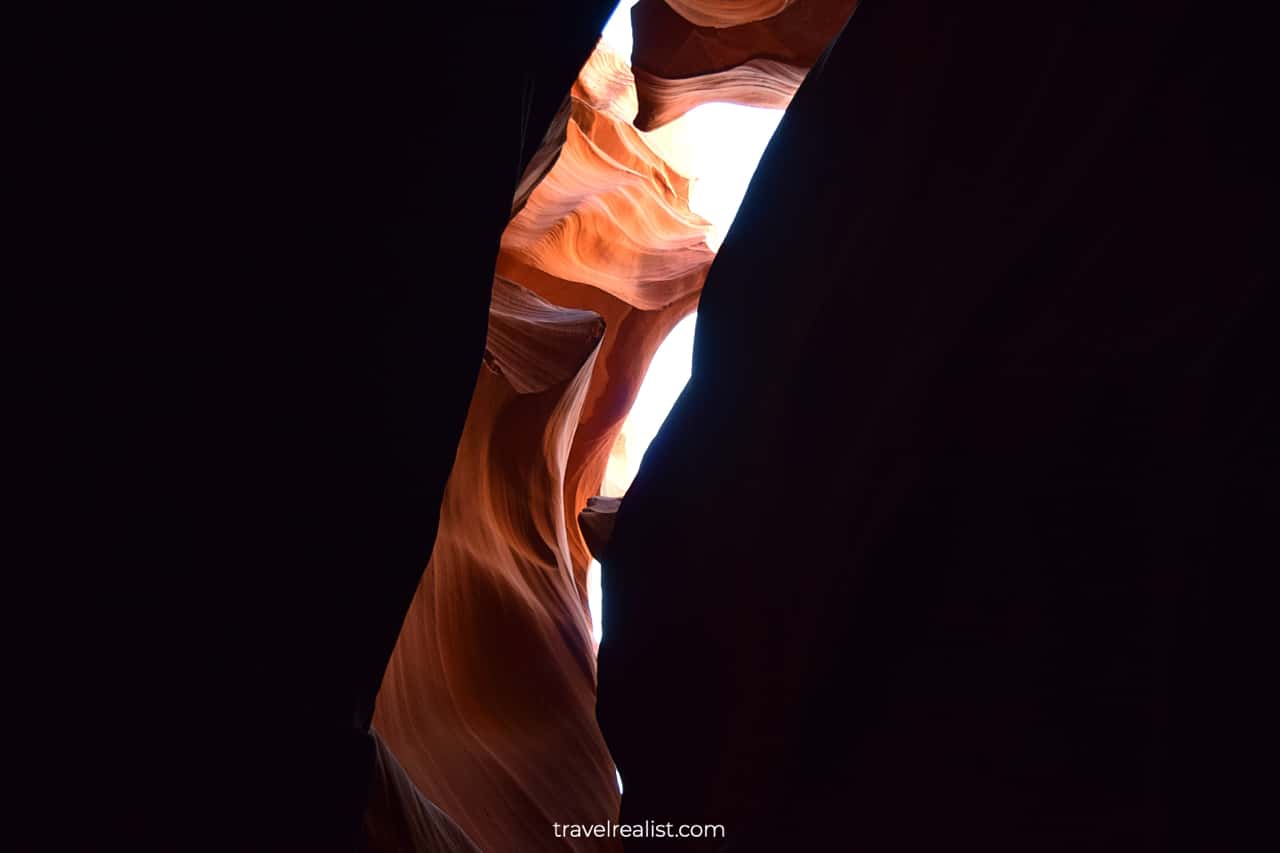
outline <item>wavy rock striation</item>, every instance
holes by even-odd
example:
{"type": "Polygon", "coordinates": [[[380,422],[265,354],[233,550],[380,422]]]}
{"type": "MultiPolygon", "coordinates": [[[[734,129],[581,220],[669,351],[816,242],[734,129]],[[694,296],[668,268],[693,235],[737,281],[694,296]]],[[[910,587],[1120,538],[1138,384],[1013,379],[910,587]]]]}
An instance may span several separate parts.
{"type": "Polygon", "coordinates": [[[565,465],[605,326],[593,312],[555,307],[525,289],[498,278],[487,350],[443,504],[435,550],[408,614],[379,695],[374,725],[417,788],[485,850],[564,850],[551,823],[598,823],[617,812],[613,765],[594,722],[594,660],[590,632],[569,556],[563,499],[565,465]]]}
{"type": "MultiPolygon", "coordinates": [[[[441,510],[438,539],[383,680],[375,717],[381,752],[367,827],[375,848],[519,850],[618,850],[617,840],[557,838],[553,823],[600,823],[617,818],[619,803],[613,763],[595,720],[596,670],[585,584],[591,555],[577,515],[601,489],[608,460],[655,351],[676,323],[694,310],[715,252],[706,244],[712,226],[689,209],[690,178],[671,166],[672,134],[649,137],[637,130],[637,82],[624,58],[600,44],[585,66],[518,184],[496,267],[484,359],[441,510]]],[[[795,61],[807,48],[776,48],[809,3],[770,2],[735,11],[710,4],[685,4],[687,12],[739,47],[745,59],[723,79],[649,80],[647,92],[670,91],[665,103],[682,104],[706,94],[706,84],[742,103],[783,106],[804,73],[795,61]],[[775,32],[769,22],[788,15],[780,32],[751,48],[744,39],[775,32]]],[[[636,43],[645,57],[672,49],[645,44],[646,32],[636,43]]]]}
{"type": "Polygon", "coordinates": [[[667,5],[688,21],[699,26],[722,28],[745,24],[775,16],[789,6],[793,5],[798,0],[754,0],[754,2],[697,2],[697,0],[667,0],[667,5]]]}
{"type": "Polygon", "coordinates": [[[755,12],[733,15],[723,8],[731,4],[683,3],[642,0],[631,10],[635,40],[632,62],[636,79],[638,110],[635,125],[642,130],[654,130],[703,103],[722,101],[772,108],[785,108],[804,77],[852,13],[857,0],[798,0],[794,2],[749,4],[755,12]]]}
{"type": "Polygon", "coordinates": [[[557,162],[527,197],[502,236],[502,252],[524,264],[558,278],[599,288],[634,306],[647,310],[658,309],[698,290],[714,255],[705,242],[710,225],[688,209],[689,180],[667,165],[630,124],[627,106],[635,101],[628,77],[608,50],[599,49],[573,90],[561,140],[548,140],[548,146],[560,143],[557,162]]]}
{"type": "Polygon", "coordinates": [[[435,853],[478,853],[478,848],[444,812],[424,798],[375,729],[371,732],[374,743],[373,777],[364,822],[366,841],[370,853],[400,853],[404,851],[431,851],[435,853]]]}

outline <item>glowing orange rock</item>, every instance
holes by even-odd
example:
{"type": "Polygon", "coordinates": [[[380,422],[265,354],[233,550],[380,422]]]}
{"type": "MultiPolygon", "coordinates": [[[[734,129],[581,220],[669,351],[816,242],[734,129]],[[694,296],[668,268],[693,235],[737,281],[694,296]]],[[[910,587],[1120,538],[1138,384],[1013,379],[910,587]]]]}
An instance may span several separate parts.
{"type": "Polygon", "coordinates": [[[757,58],[723,71],[718,71],[690,78],[668,79],[637,68],[635,75],[637,89],[646,94],[635,120],[636,126],[648,130],[659,128],[677,119],[698,105],[711,101],[725,101],[759,108],[782,109],[787,106],[807,73],[806,69],[769,59],[757,58]]]}
{"type": "Polygon", "coordinates": [[[609,60],[608,51],[601,49],[575,88],[556,164],[527,196],[502,236],[502,250],[523,263],[560,279],[590,285],[610,293],[629,304],[648,310],[661,308],[697,291],[714,256],[705,239],[711,225],[688,209],[689,180],[664,163],[624,116],[628,113],[624,99],[634,98],[629,82],[609,60]]]}
{"type": "MultiPolygon", "coordinates": [[[[441,511],[439,533],[433,555],[408,613],[378,697],[375,727],[417,788],[484,850],[563,850],[566,842],[553,834],[552,823],[597,823],[617,815],[618,796],[613,767],[594,719],[594,658],[590,629],[572,568],[565,523],[564,472],[604,326],[596,313],[555,307],[527,290],[498,279],[495,284],[489,344],[441,511]]],[[[607,849],[594,840],[589,849],[607,849]]]]}
{"type": "Polygon", "coordinates": [[[701,26],[721,28],[735,26],[772,17],[798,0],[754,0],[750,2],[727,0],[665,0],[670,7],[691,23],[701,26]]]}
{"type": "Polygon", "coordinates": [[[785,107],[803,78],[852,13],[857,0],[797,0],[787,3],[753,3],[746,6],[761,13],[775,6],[773,13],[756,15],[756,11],[736,16],[727,9],[740,4],[675,2],[642,0],[631,10],[635,40],[633,58],[639,108],[635,127],[650,131],[703,103],[720,100],[756,106],[785,107]],[[699,14],[686,7],[698,7],[699,14]]]}
{"type": "MultiPolygon", "coordinates": [[[[639,107],[633,75],[623,59],[602,45],[592,55],[518,185],[496,269],[486,351],[443,503],[435,549],[406,618],[380,691],[374,720],[381,750],[367,825],[375,849],[466,849],[469,842],[484,850],[618,850],[617,839],[557,837],[552,824],[593,824],[617,819],[619,800],[612,763],[595,720],[595,657],[586,597],[586,572],[591,556],[577,518],[590,497],[599,493],[612,448],[656,350],[671,329],[694,309],[714,254],[705,242],[711,226],[689,209],[690,180],[665,162],[660,140],[646,138],[632,124],[639,107]]],[[[739,97],[782,98],[787,71],[756,62],[761,78],[739,97]]]]}

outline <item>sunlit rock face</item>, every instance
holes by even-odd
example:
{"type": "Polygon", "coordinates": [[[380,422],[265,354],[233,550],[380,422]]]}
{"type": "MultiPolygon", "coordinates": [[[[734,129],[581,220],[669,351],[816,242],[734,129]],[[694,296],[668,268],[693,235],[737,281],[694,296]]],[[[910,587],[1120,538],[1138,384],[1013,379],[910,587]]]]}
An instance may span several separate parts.
{"type": "MultiPolygon", "coordinates": [[[[595,646],[587,603],[587,573],[592,556],[576,518],[591,497],[601,493],[610,457],[654,354],[669,332],[694,310],[726,223],[713,223],[691,210],[691,141],[679,121],[651,135],[637,130],[637,87],[626,57],[602,43],[588,61],[518,185],[497,264],[486,351],[441,511],[437,544],[407,616],[378,698],[374,724],[385,750],[369,832],[419,850],[436,834],[487,850],[617,850],[617,839],[556,837],[552,824],[599,823],[618,818],[616,772],[595,720],[595,646]],[[464,840],[449,828],[427,830],[436,814],[448,815],[464,840]],[[400,802],[414,817],[390,820],[400,802]],[[423,802],[406,793],[405,779],[423,802]]],[[[804,72],[769,57],[805,56],[810,33],[793,23],[774,33],[761,23],[804,3],[762,2],[749,4],[684,4],[682,11],[728,35],[754,70],[716,88],[713,96],[743,104],[783,106],[804,72]],[[753,54],[744,25],[763,37],[753,54]]],[[[636,52],[660,60],[683,45],[652,28],[637,38],[636,52]]]]}
{"type": "Polygon", "coordinates": [[[495,284],[489,343],[442,508],[440,530],[431,562],[406,619],[378,699],[375,728],[424,796],[451,817],[483,850],[564,849],[550,828],[553,821],[592,823],[616,812],[614,769],[594,721],[594,664],[590,633],[568,547],[563,487],[570,448],[605,327],[596,313],[553,306],[525,289],[500,279],[495,284]]]}
{"type": "Polygon", "coordinates": [[[794,4],[797,0],[736,0],[721,0],[721,2],[705,2],[705,0],[667,0],[667,4],[687,20],[700,26],[716,27],[723,28],[765,19],[776,15],[789,6],[794,4]]]}
{"type": "Polygon", "coordinates": [[[518,261],[560,279],[593,286],[643,310],[655,310],[699,289],[713,255],[704,238],[709,224],[688,209],[689,179],[671,169],[630,124],[627,107],[635,101],[622,61],[604,48],[597,50],[574,89],[556,166],[545,176],[510,223],[502,239],[503,253],[518,261]]]}
{"type": "Polygon", "coordinates": [[[632,10],[635,45],[633,57],[638,103],[636,127],[648,131],[672,121],[698,105],[716,100],[762,107],[785,108],[804,77],[853,11],[857,0],[800,0],[764,3],[668,3],[661,0],[640,0],[632,10]]]}

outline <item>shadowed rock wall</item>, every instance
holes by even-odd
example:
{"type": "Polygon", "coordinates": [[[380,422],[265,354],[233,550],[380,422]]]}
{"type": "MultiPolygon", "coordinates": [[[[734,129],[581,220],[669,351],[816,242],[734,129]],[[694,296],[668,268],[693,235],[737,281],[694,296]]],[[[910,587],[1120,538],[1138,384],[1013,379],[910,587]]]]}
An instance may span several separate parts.
{"type": "MultiPolygon", "coordinates": [[[[622,819],[726,824],[729,850],[1057,851],[1210,850],[1250,846],[1241,815],[1261,802],[1241,768],[1262,742],[1258,675],[1269,652],[1260,566],[1273,564],[1276,405],[1267,365],[1273,358],[1276,258],[1265,224],[1274,192],[1273,137],[1263,116],[1265,39],[1252,24],[1184,3],[955,4],[925,0],[864,0],[825,62],[806,79],[770,147],[708,278],[699,309],[692,377],[620,507],[603,574],[607,631],[600,653],[600,720],[625,782],[622,819]]],[[[659,839],[627,849],[710,849],[659,839]]]]}

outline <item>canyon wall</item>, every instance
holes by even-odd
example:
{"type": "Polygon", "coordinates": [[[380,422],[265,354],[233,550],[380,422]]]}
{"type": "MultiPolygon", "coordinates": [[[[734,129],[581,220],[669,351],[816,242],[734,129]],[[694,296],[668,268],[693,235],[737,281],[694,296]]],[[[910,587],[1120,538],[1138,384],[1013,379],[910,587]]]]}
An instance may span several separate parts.
{"type": "Polygon", "coordinates": [[[1267,798],[1244,770],[1273,726],[1258,709],[1272,646],[1265,565],[1275,564],[1275,437],[1280,428],[1273,377],[1277,263],[1266,215],[1274,200],[1274,135],[1257,106],[1265,96],[1266,35],[1190,3],[960,4],[923,0],[863,1],[821,66],[800,87],[709,275],[700,301],[692,377],[621,504],[603,570],[606,637],[599,656],[599,720],[626,783],[622,819],[724,824],[721,844],[641,839],[627,850],[816,851],[1199,851],[1249,848],[1246,814],[1267,798]]]}
{"type": "MultiPolygon", "coordinates": [[[[655,350],[675,324],[694,310],[714,254],[707,244],[708,224],[688,208],[691,179],[668,164],[680,134],[651,136],[638,130],[641,103],[628,59],[601,42],[586,63],[518,185],[498,258],[485,357],[441,510],[437,544],[409,610],[379,693],[374,725],[378,737],[427,801],[449,815],[482,850],[617,850],[618,840],[556,838],[551,824],[616,821],[619,798],[613,764],[595,721],[595,653],[586,603],[586,573],[591,557],[576,519],[589,498],[600,491],[608,458],[655,350]]],[[[824,7],[821,3],[773,3],[750,12],[756,27],[744,33],[741,21],[700,36],[703,45],[715,45],[720,32],[729,47],[713,50],[715,68],[694,57],[674,64],[682,91],[675,106],[663,95],[645,95],[672,120],[699,103],[723,99],[751,105],[785,106],[818,44],[832,38],[850,4],[827,3],[824,16],[794,18],[796,8],[824,7]],[[726,85],[724,60],[729,54],[737,67],[726,85]]],[[[637,54],[662,58],[679,45],[651,28],[637,34],[637,54]]],[[[371,829],[384,818],[369,814],[371,829]]]]}

